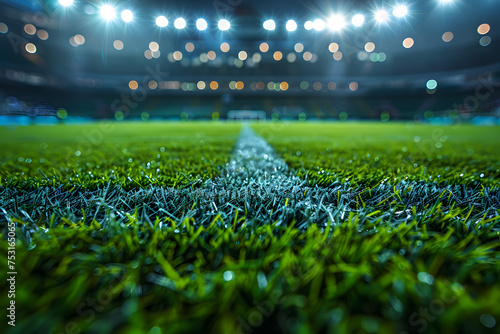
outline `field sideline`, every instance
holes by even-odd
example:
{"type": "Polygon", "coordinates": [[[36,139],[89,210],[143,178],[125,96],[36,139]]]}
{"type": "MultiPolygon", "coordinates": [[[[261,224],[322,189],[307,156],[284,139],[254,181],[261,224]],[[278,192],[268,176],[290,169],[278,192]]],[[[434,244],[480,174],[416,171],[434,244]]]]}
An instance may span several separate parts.
{"type": "MultiPolygon", "coordinates": [[[[494,332],[500,320],[500,188],[500,132],[497,127],[439,126],[399,123],[280,123],[247,124],[208,122],[151,123],[106,123],[72,126],[4,128],[0,137],[0,225],[5,236],[8,222],[16,224],[17,324],[12,333],[50,332],[129,333],[186,333],[209,327],[211,333],[256,333],[261,332],[326,333],[445,333],[494,332]]],[[[7,243],[2,243],[2,271],[7,272],[7,243]]],[[[3,305],[8,294],[4,291],[1,298],[3,305]]]]}

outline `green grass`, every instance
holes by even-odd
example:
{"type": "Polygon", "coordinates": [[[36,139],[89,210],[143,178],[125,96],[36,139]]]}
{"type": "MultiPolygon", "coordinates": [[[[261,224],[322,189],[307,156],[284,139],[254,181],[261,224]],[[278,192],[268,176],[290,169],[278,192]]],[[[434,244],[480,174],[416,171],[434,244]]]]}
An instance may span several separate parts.
{"type": "Polygon", "coordinates": [[[204,180],[212,178],[219,173],[218,167],[230,161],[233,146],[241,127],[239,124],[201,123],[113,123],[109,122],[84,125],[62,125],[47,127],[34,126],[3,129],[0,138],[0,186],[24,188],[46,186],[63,186],[70,189],[76,186],[88,188],[93,188],[111,183],[127,188],[144,187],[151,185],[166,187],[177,187],[188,184],[197,179],[204,180]]]}
{"type": "MultiPolygon", "coordinates": [[[[164,333],[200,332],[204,327],[214,333],[236,333],[241,326],[244,333],[274,331],[309,333],[321,331],[349,333],[355,332],[388,333],[403,331],[415,332],[427,326],[430,333],[465,333],[486,330],[479,322],[484,313],[499,318],[500,241],[491,220],[481,220],[478,225],[467,219],[468,213],[457,210],[445,214],[438,208],[430,208],[410,223],[394,228],[389,224],[365,214],[351,214],[344,224],[328,224],[326,228],[311,227],[304,233],[292,226],[267,225],[263,226],[247,225],[244,217],[235,217],[233,222],[223,222],[216,217],[207,227],[195,227],[191,218],[179,223],[167,220],[160,229],[160,222],[146,223],[135,217],[122,221],[93,222],[90,226],[68,221],[51,228],[45,224],[38,224],[39,231],[32,233],[32,244],[18,244],[17,261],[18,273],[18,324],[13,332],[28,333],[35,328],[40,332],[61,332],[68,326],[85,332],[164,333]],[[431,309],[432,321],[425,321],[420,308],[431,309]]],[[[21,231],[26,231],[30,225],[19,221],[21,231]]],[[[5,260],[0,270],[6,271],[5,260]]],[[[6,254],[4,242],[1,253],[6,254]]]]}
{"type": "Polygon", "coordinates": [[[272,123],[261,125],[254,125],[254,129],[265,138],[300,176],[306,177],[314,184],[328,185],[337,180],[347,180],[354,185],[372,186],[383,181],[394,184],[402,180],[419,181],[430,181],[439,183],[471,185],[478,182],[485,186],[497,186],[500,179],[500,132],[498,127],[475,127],[470,125],[442,126],[394,123],[272,123]]]}
{"type": "MultiPolygon", "coordinates": [[[[84,333],[180,333],[199,332],[222,333],[405,333],[493,333],[499,327],[487,328],[493,318],[500,322],[500,237],[499,142],[498,128],[409,126],[405,124],[306,123],[254,125],[254,129],[267,139],[294,170],[312,185],[300,194],[331,189],[329,196],[311,199],[310,207],[299,207],[300,199],[274,194],[274,198],[254,199],[239,210],[235,204],[241,185],[227,181],[230,192],[220,189],[205,203],[191,193],[200,182],[220,174],[220,169],[230,158],[240,126],[214,123],[120,124],[88,155],[67,158],[58,152],[68,143],[73,147],[82,139],[78,127],[22,128],[0,138],[6,150],[2,152],[0,206],[9,216],[0,226],[4,232],[8,220],[17,224],[17,326],[9,331],[13,333],[84,333]],[[170,199],[150,194],[142,200],[127,198],[141,187],[183,186],[172,205],[178,211],[169,215],[153,210],[170,199]],[[160,183],[146,182],[147,162],[157,161],[164,177],[160,183]],[[63,195],[56,189],[40,186],[53,184],[72,191],[60,205],[47,206],[44,199],[63,195]],[[331,210],[300,229],[315,205],[331,210]],[[414,139],[433,140],[434,149],[423,149],[414,139]],[[75,181],[74,173],[86,174],[100,175],[75,181]],[[19,156],[33,160],[30,164],[15,162],[19,156]],[[252,213],[257,209],[268,214],[265,219],[252,213]],[[66,212],[86,210],[80,217],[66,212]],[[120,171],[114,180],[109,170],[120,171]],[[68,202],[77,207],[64,211],[68,202]],[[39,149],[40,142],[48,143],[46,149],[39,149]],[[403,188],[394,188],[398,182],[404,182],[403,188]],[[79,161],[75,170],[67,167],[79,161]]],[[[7,243],[0,243],[2,257],[0,270],[6,272],[7,243]]],[[[6,306],[6,292],[2,290],[1,303],[6,306]]]]}

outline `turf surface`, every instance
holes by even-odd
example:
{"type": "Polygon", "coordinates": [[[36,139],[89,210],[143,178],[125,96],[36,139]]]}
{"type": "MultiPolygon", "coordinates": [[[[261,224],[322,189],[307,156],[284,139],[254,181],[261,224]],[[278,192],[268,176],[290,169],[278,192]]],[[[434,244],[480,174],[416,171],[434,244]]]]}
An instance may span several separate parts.
{"type": "Polygon", "coordinates": [[[197,179],[206,180],[219,174],[218,167],[230,161],[233,147],[241,127],[237,124],[207,123],[172,123],[168,125],[164,123],[127,123],[102,122],[86,125],[31,126],[3,129],[0,138],[0,186],[21,188],[38,187],[46,185],[54,186],[94,188],[99,185],[116,184],[125,188],[144,187],[151,185],[166,187],[178,187],[182,185],[191,184],[197,179]]]}
{"type": "MultiPolygon", "coordinates": [[[[280,332],[377,333],[410,332],[445,333],[494,332],[500,319],[500,231],[498,175],[498,128],[446,127],[440,128],[401,124],[326,124],[302,123],[253,126],[293,168],[275,178],[255,173],[246,178],[228,176],[219,181],[213,176],[226,174],[239,127],[212,123],[182,124],[118,125],[107,143],[97,146],[90,155],[57,160],[58,150],[31,149],[42,131],[48,138],[70,138],[75,128],[20,129],[14,145],[9,137],[0,139],[11,149],[3,152],[1,206],[6,221],[17,223],[18,325],[12,332],[75,332],[173,333],[202,332],[223,333],[280,332]],[[143,179],[160,146],[166,149],[157,167],[169,176],[159,185],[143,179]],[[40,173],[34,161],[52,156],[49,172],[40,173]],[[100,181],[90,177],[75,183],[73,175],[82,171],[100,175],[100,181]],[[18,145],[33,162],[17,167],[18,145]],[[305,183],[286,189],[286,180],[298,174],[305,183]],[[122,157],[124,148],[133,153],[132,169],[122,157]],[[418,144],[433,139],[434,149],[424,150],[418,144]],[[59,205],[47,205],[46,199],[63,199],[59,205]],[[114,180],[109,172],[120,167],[122,171],[114,180]],[[253,194],[243,201],[246,190],[255,188],[253,194]],[[195,134],[204,132],[203,144],[195,134]],[[179,164],[168,165],[178,156],[179,164]],[[211,190],[220,183],[226,188],[211,190]],[[175,193],[175,200],[164,194],[175,193]],[[125,175],[131,171],[131,182],[125,175]],[[140,132],[144,137],[131,137],[140,132]]],[[[3,257],[7,244],[1,243],[3,257]]]]}

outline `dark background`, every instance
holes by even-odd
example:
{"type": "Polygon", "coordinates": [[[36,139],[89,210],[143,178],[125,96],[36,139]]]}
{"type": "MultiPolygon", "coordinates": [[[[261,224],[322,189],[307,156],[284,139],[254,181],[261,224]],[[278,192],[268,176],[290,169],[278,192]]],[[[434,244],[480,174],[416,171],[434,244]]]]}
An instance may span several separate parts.
{"type": "Polygon", "coordinates": [[[209,118],[216,109],[223,117],[230,109],[264,110],[269,116],[275,112],[283,118],[296,118],[300,112],[305,112],[309,118],[337,118],[344,111],[352,118],[379,118],[382,111],[388,111],[393,119],[423,119],[426,111],[431,110],[437,117],[456,112],[467,118],[477,115],[496,115],[500,104],[500,79],[498,14],[500,10],[500,3],[491,0],[457,1],[445,5],[436,0],[405,2],[411,12],[403,20],[392,16],[393,1],[266,1],[258,0],[182,1],[110,1],[117,9],[117,19],[106,23],[97,13],[102,1],[76,1],[73,7],[64,10],[54,1],[39,1],[3,0],[0,4],[0,21],[8,25],[9,33],[0,35],[0,112],[4,114],[49,114],[58,108],[65,108],[70,115],[113,118],[116,110],[122,110],[126,117],[136,117],[146,110],[154,118],[177,118],[183,110],[192,118],[209,118]],[[219,82],[218,90],[149,89],[141,86],[151,80],[151,72],[160,80],[182,83],[219,82]],[[304,30],[305,20],[326,19],[332,14],[341,12],[345,15],[348,26],[341,32],[304,30]],[[270,51],[262,55],[262,61],[252,66],[245,65],[239,68],[230,63],[240,50],[245,50],[251,58],[263,41],[270,45],[270,51]],[[375,53],[384,53],[387,58],[384,62],[360,61],[358,55],[368,41],[376,43],[375,53]],[[485,47],[480,45],[477,29],[482,22],[490,25],[491,44],[485,47]],[[23,27],[29,23],[47,31],[50,37],[44,41],[25,33],[23,27]],[[315,63],[303,61],[301,53],[294,53],[294,45],[299,42],[318,57],[315,63]],[[375,24],[371,12],[377,8],[385,8],[391,15],[388,24],[375,24]],[[145,59],[144,53],[151,41],[159,42],[161,55],[158,59],[145,59]],[[327,45],[337,42],[344,57],[339,61],[334,61],[327,45]],[[350,23],[351,16],[357,13],[365,14],[366,20],[363,27],[355,28],[350,23]],[[289,83],[289,90],[278,92],[266,88],[270,81],[289,83]],[[217,53],[216,61],[200,64],[198,56],[211,50],[217,53]],[[119,17],[121,10],[127,8],[134,12],[134,21],[126,24],[119,17]],[[227,18],[232,24],[230,31],[220,32],[216,26],[219,18],[227,18]],[[175,29],[172,22],[181,15],[189,23],[184,31],[175,29]],[[85,44],[77,47],[70,46],[69,39],[76,34],[85,36],[85,44]],[[268,19],[275,19],[278,28],[271,32],[264,30],[261,23],[268,19]],[[195,28],[195,20],[204,17],[210,27],[201,33],[195,28]],[[164,15],[170,20],[166,29],[155,26],[155,17],[164,15]],[[298,31],[288,32],[284,27],[288,18],[297,21],[298,31]],[[178,50],[183,53],[183,61],[169,61],[169,54],[178,50]],[[437,91],[428,92],[426,82],[431,79],[439,81],[437,91]],[[242,91],[229,88],[230,81],[241,81],[246,85],[242,91]],[[408,37],[415,39],[415,45],[409,49],[402,47],[402,41],[408,37]],[[454,38],[449,44],[442,41],[442,34],[448,31],[453,32],[454,38]],[[30,42],[37,46],[36,54],[28,54],[23,47],[30,42]],[[129,80],[136,80],[142,88],[132,92],[128,86],[129,80]],[[119,52],[112,47],[115,39],[123,41],[125,48],[119,52]],[[272,59],[272,53],[279,50],[285,55],[279,63],[272,59]],[[230,53],[222,53],[219,46],[224,41],[231,45],[230,53]],[[184,46],[188,41],[195,45],[195,52],[187,53],[184,46]],[[267,85],[264,90],[253,89],[252,84],[262,81],[267,85]],[[297,54],[297,61],[290,63],[285,58],[290,53],[297,54]],[[349,89],[350,82],[357,82],[360,88],[354,92],[349,89]],[[329,82],[336,82],[336,88],[333,92],[327,88],[329,82]],[[309,82],[309,89],[300,88],[301,81],[309,82]],[[312,89],[315,82],[323,84],[320,90],[312,89]],[[94,8],[94,14],[87,14],[90,8],[94,8]]]}

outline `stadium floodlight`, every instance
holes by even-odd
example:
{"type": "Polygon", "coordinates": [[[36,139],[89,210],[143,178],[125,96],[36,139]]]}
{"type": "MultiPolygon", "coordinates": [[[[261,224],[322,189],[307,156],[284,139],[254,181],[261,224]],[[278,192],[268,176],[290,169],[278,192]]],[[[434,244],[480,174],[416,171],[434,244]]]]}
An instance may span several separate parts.
{"type": "Polygon", "coordinates": [[[361,27],[364,23],[365,19],[364,15],[360,14],[357,14],[353,16],[352,20],[352,24],[357,27],[361,27]]]}
{"type": "Polygon", "coordinates": [[[382,23],[386,22],[389,18],[389,17],[388,13],[384,10],[379,10],[375,12],[375,20],[380,23],[382,23]]]}
{"type": "Polygon", "coordinates": [[[185,28],[186,26],[186,22],[184,18],[180,17],[174,21],[174,26],[175,28],[180,30],[185,28]]]}
{"type": "Polygon", "coordinates": [[[133,14],[130,10],[126,9],[121,12],[121,17],[124,22],[128,23],[132,21],[133,19],[133,14]]]}
{"type": "Polygon", "coordinates": [[[338,14],[334,14],[336,15],[333,15],[328,19],[327,24],[328,28],[332,31],[340,31],[344,28],[346,24],[345,19],[342,15],[338,14]]]}
{"type": "Polygon", "coordinates": [[[199,31],[202,31],[207,29],[208,25],[206,20],[202,18],[199,18],[196,22],[196,26],[199,31]]]}
{"type": "Polygon", "coordinates": [[[307,30],[309,30],[313,29],[313,22],[311,21],[306,21],[304,24],[304,28],[307,30]]]}
{"type": "Polygon", "coordinates": [[[270,19],[268,20],[266,20],[263,24],[264,29],[269,30],[267,31],[272,31],[276,29],[276,24],[274,20],[270,19]]]}
{"type": "Polygon", "coordinates": [[[109,21],[113,20],[116,16],[116,11],[114,7],[110,5],[106,4],[108,5],[103,5],[100,9],[100,13],[101,17],[107,21],[109,21]]]}
{"type": "Polygon", "coordinates": [[[230,29],[231,25],[229,21],[225,19],[220,19],[218,23],[218,28],[222,31],[226,31],[230,29]]]}
{"type": "Polygon", "coordinates": [[[313,23],[313,29],[317,31],[321,31],[325,29],[325,22],[321,19],[316,19],[313,23]]]}
{"type": "Polygon", "coordinates": [[[398,18],[401,18],[407,15],[408,11],[408,8],[404,5],[397,5],[393,10],[393,15],[398,18]]]}
{"type": "Polygon", "coordinates": [[[297,23],[293,20],[288,20],[286,24],[286,30],[291,32],[297,30],[297,23]]]}
{"type": "Polygon", "coordinates": [[[156,23],[158,27],[166,27],[168,24],[168,19],[164,16],[159,16],[158,18],[157,16],[156,23]]]}
{"type": "Polygon", "coordinates": [[[440,0],[440,3],[447,4],[451,3],[454,1],[452,0],[440,0]]]}
{"type": "Polygon", "coordinates": [[[60,0],[58,1],[60,5],[64,7],[68,7],[72,5],[73,5],[74,1],[72,0],[60,0]]]}

